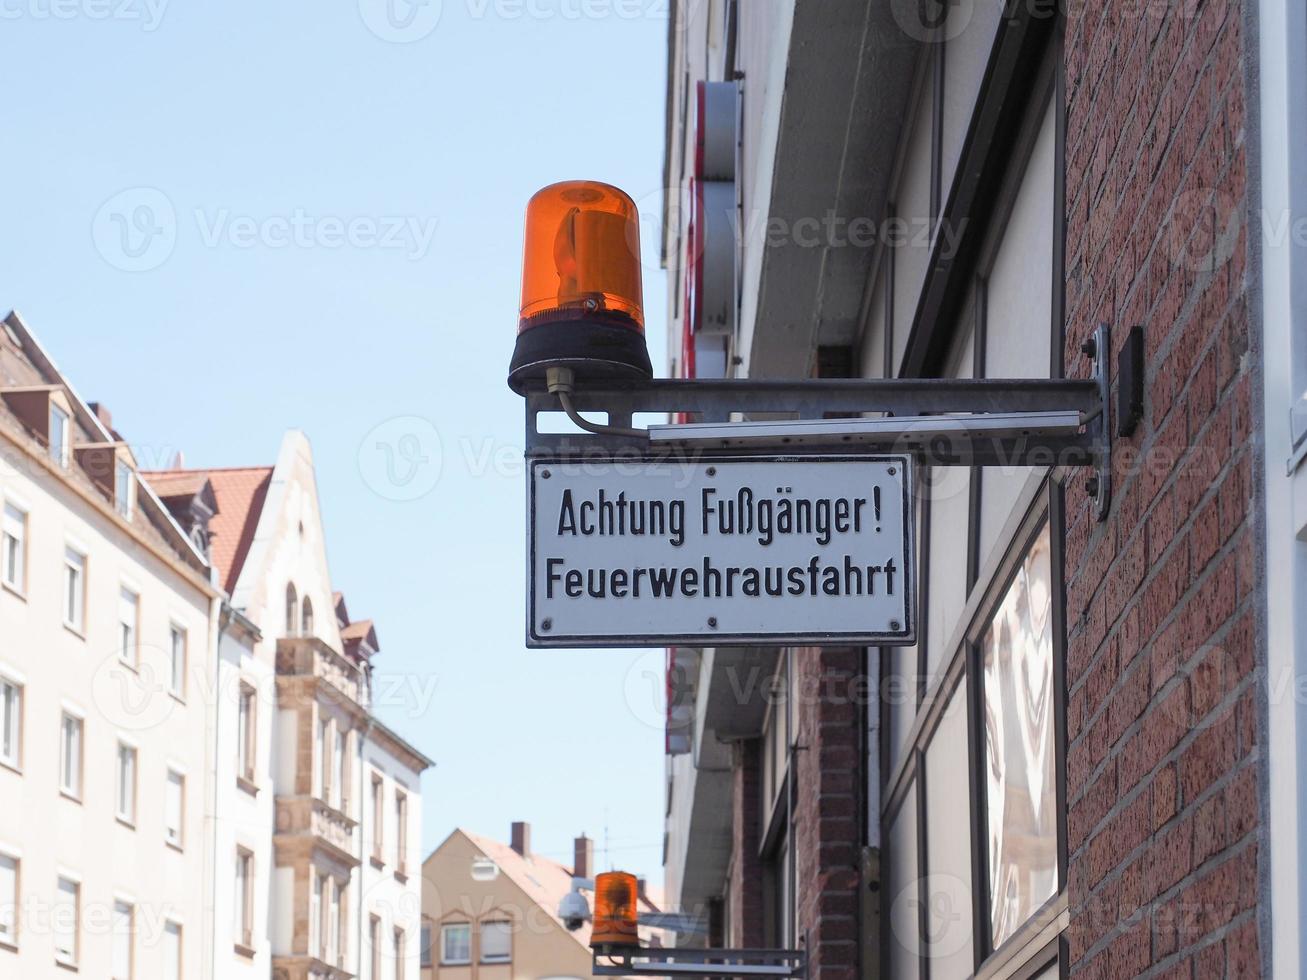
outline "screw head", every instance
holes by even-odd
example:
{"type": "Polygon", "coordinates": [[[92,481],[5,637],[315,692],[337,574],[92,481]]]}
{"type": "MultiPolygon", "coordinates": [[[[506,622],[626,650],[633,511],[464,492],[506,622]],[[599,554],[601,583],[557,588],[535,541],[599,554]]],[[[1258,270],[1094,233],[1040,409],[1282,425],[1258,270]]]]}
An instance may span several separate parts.
{"type": "Polygon", "coordinates": [[[546,480],[551,477],[551,471],[547,469],[541,470],[541,478],[546,480]]]}
{"type": "Polygon", "coordinates": [[[716,617],[709,617],[707,621],[709,628],[713,629],[717,629],[718,622],[716,617]]]}
{"type": "Polygon", "coordinates": [[[901,628],[901,623],[897,620],[891,620],[889,624],[891,631],[898,632],[901,628]]]}
{"type": "Polygon", "coordinates": [[[548,633],[552,628],[552,618],[545,618],[541,623],[541,630],[548,633]]]}
{"type": "Polygon", "coordinates": [[[1089,495],[1093,497],[1098,496],[1100,485],[1099,477],[1095,474],[1088,477],[1086,483],[1086,490],[1089,495]]]}
{"type": "Polygon", "coordinates": [[[1097,344],[1095,336],[1089,336],[1081,345],[1080,349],[1083,354],[1091,358],[1096,356],[1097,352],[1097,344]]]}
{"type": "Polygon", "coordinates": [[[716,466],[709,466],[706,471],[706,475],[710,477],[714,477],[717,473],[716,466]]]}

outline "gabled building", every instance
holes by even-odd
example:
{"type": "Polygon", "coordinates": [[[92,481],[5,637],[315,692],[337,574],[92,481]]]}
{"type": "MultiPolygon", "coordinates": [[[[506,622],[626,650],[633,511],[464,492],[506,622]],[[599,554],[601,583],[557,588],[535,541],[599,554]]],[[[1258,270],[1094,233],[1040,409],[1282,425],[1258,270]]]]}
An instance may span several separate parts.
{"type": "MultiPolygon", "coordinates": [[[[560,903],[574,888],[574,878],[591,879],[596,872],[594,842],[584,835],[575,840],[572,866],[532,851],[530,824],[515,821],[508,844],[457,828],[424,860],[422,871],[422,980],[566,980],[591,976],[590,922],[566,924],[559,914],[560,903]]],[[[644,880],[640,880],[640,913],[659,912],[644,880]]],[[[642,943],[661,945],[661,931],[641,926],[642,943]]],[[[582,892],[592,904],[594,894],[586,889],[582,892]]]]}
{"type": "Polygon", "coordinates": [[[155,472],[148,478],[179,493],[204,484],[212,489],[217,511],[209,523],[209,546],[216,572],[240,616],[225,627],[242,629],[253,642],[219,647],[219,688],[232,708],[220,716],[214,842],[219,878],[215,894],[215,954],[224,974],[296,980],[417,976],[420,893],[410,874],[418,865],[421,815],[420,775],[432,762],[371,715],[371,660],[380,647],[371,621],[350,622],[343,597],[331,585],[311,450],[302,432],[286,434],[274,467],[155,472]]]}
{"type": "MultiPolygon", "coordinates": [[[[209,695],[214,666],[211,626],[221,617],[222,591],[212,580],[201,539],[183,527],[142,475],[104,407],[84,403],[16,312],[0,324],[0,780],[0,977],[50,977],[74,971],[84,976],[173,978],[210,976],[202,937],[215,876],[207,843],[215,705],[209,695]]],[[[203,498],[208,492],[201,480],[192,492],[203,498]]]]}

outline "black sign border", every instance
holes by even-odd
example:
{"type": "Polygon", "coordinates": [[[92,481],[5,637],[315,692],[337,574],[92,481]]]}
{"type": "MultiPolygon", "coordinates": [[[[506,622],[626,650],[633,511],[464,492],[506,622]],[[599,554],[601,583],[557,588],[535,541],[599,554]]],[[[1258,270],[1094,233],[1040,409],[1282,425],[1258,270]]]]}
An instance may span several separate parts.
{"type": "Polygon", "coordinates": [[[915,470],[912,456],[904,454],[799,456],[792,454],[722,455],[696,456],[694,464],[763,463],[875,463],[899,465],[904,476],[902,501],[905,567],[904,629],[877,633],[811,632],[777,633],[732,633],[713,631],[709,633],[641,635],[617,634],[593,635],[539,634],[535,631],[536,497],[536,469],[542,467],[584,463],[638,465],[670,462],[666,455],[588,456],[583,458],[562,456],[528,457],[527,497],[526,629],[525,644],[528,649],[570,648],[575,649],[690,647],[785,646],[913,646],[917,641],[917,571],[914,548],[916,515],[913,497],[915,470]]]}

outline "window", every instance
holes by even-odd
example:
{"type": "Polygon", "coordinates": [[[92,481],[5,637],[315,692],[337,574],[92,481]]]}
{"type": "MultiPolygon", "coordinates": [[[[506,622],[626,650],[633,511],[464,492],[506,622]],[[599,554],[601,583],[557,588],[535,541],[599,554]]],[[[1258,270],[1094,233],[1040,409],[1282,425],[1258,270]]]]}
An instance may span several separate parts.
{"type": "Polygon", "coordinates": [[[75,799],[80,799],[82,787],[82,758],[83,724],[82,719],[65,712],[61,719],[60,786],[62,792],[75,799]]]}
{"type": "Polygon", "coordinates": [[[302,605],[300,635],[305,636],[312,636],[314,628],[313,608],[310,598],[306,595],[303,599],[302,605]]]}
{"type": "Polygon", "coordinates": [[[382,927],[380,918],[374,914],[369,916],[369,942],[371,969],[370,976],[371,980],[380,980],[381,976],[382,952],[382,927]]]}
{"type": "Polygon", "coordinates": [[[482,923],[480,927],[480,960],[484,963],[508,963],[512,957],[512,924],[506,920],[490,920],[482,923]]]}
{"type": "Polygon", "coordinates": [[[86,556],[67,546],[65,553],[64,582],[64,623],[79,633],[83,632],[85,627],[84,618],[86,572],[86,556]]]}
{"type": "Polygon", "coordinates": [[[1053,675],[1053,601],[1049,534],[1047,524],[1023,559],[1002,601],[992,615],[980,646],[984,709],[986,793],[989,833],[990,924],[993,948],[997,948],[1046,901],[1057,893],[1059,883],[1053,675]]]}
{"type": "Polygon", "coordinates": [[[116,814],[119,820],[134,825],[136,814],[136,776],[137,750],[133,747],[119,742],[117,752],[116,807],[116,814]]]}
{"type": "Polygon", "coordinates": [[[112,980],[130,980],[133,976],[133,958],[134,909],[131,904],[117,899],[113,905],[111,930],[112,934],[112,980]]]}
{"type": "Polygon", "coordinates": [[[60,876],[57,883],[56,901],[51,911],[51,928],[53,936],[56,962],[66,965],[75,966],[78,961],[80,941],[80,884],[70,878],[60,876]]]}
{"type": "Polygon", "coordinates": [[[404,980],[406,973],[405,969],[406,939],[404,931],[397,927],[393,933],[395,968],[395,980],[404,980]]]}
{"type": "Polygon", "coordinates": [[[343,939],[346,927],[344,920],[345,904],[343,894],[344,888],[340,882],[333,878],[328,880],[327,885],[331,898],[330,906],[327,917],[328,940],[325,961],[333,965],[340,966],[343,962],[343,939]]]}
{"type": "Polygon", "coordinates": [[[470,944],[471,940],[471,925],[466,923],[445,924],[441,930],[441,965],[462,965],[469,964],[471,960],[470,944]]]}
{"type": "Polygon", "coordinates": [[[163,964],[162,976],[164,980],[182,980],[182,925],[173,921],[167,921],[165,924],[161,949],[163,964]]]}
{"type": "Polygon", "coordinates": [[[49,423],[48,444],[49,458],[57,464],[66,467],[68,462],[68,437],[69,415],[58,405],[51,403],[49,414],[49,423]]]}
{"type": "Polygon", "coordinates": [[[238,777],[252,784],[254,779],[255,769],[256,700],[254,688],[242,682],[238,697],[238,777]]]}
{"type": "Polygon", "coordinates": [[[254,893],[253,852],[238,846],[236,854],[235,921],[235,940],[237,945],[250,949],[253,944],[253,911],[254,893]]]}
{"type": "Polygon", "coordinates": [[[165,836],[167,843],[181,849],[183,842],[184,811],[185,799],[185,777],[181,774],[169,769],[165,790],[165,836]]]}
{"type": "Polygon", "coordinates": [[[383,861],[384,825],[384,780],[379,774],[373,773],[371,782],[372,802],[372,830],[373,842],[372,855],[375,860],[379,862],[383,861]]]}
{"type": "Polygon", "coordinates": [[[321,925],[323,901],[324,883],[323,876],[315,872],[311,872],[313,882],[310,897],[309,924],[310,932],[308,948],[311,954],[321,958],[322,938],[321,925]]]}
{"type": "Polygon", "coordinates": [[[433,967],[433,961],[431,945],[432,941],[432,927],[429,921],[423,920],[420,929],[420,967],[424,969],[433,967]]]}
{"type": "Polygon", "coordinates": [[[334,805],[343,812],[346,810],[348,802],[347,784],[348,772],[348,731],[339,729],[336,736],[336,770],[333,788],[334,796],[334,805]]]}
{"type": "Polygon", "coordinates": [[[134,667],[138,664],[138,647],[139,595],[124,586],[120,590],[119,613],[119,657],[125,663],[134,667]]]}
{"type": "Polygon", "coordinates": [[[332,754],[331,723],[329,719],[322,719],[319,724],[317,732],[317,745],[319,764],[318,780],[319,784],[319,798],[325,801],[329,801],[332,793],[332,754]]]}
{"type": "Polygon", "coordinates": [[[134,488],[133,472],[129,464],[119,459],[115,466],[115,508],[120,515],[127,519],[131,518],[133,506],[134,488]]]}
{"type": "Polygon", "coordinates": [[[396,863],[397,871],[402,874],[406,872],[407,864],[407,825],[408,821],[407,806],[407,795],[396,789],[395,813],[396,817],[396,863]]]}
{"type": "Polygon", "coordinates": [[[184,698],[186,693],[187,647],[187,631],[181,627],[174,625],[170,627],[170,692],[179,698],[184,698]]]}
{"type": "Polygon", "coordinates": [[[287,637],[295,637],[297,630],[299,609],[297,593],[293,583],[288,583],[286,590],[285,605],[285,633],[287,637]]]}
{"type": "Polygon", "coordinates": [[[16,769],[22,766],[22,732],[23,690],[22,686],[4,677],[0,677],[0,762],[16,769]]]}
{"type": "Polygon", "coordinates": [[[21,593],[25,592],[26,584],[26,556],[27,514],[12,504],[5,503],[3,517],[3,540],[0,548],[1,570],[4,584],[21,593]]]}
{"type": "Polygon", "coordinates": [[[17,923],[18,919],[17,912],[19,905],[19,862],[17,858],[4,854],[0,854],[0,945],[17,946],[18,938],[17,923]]]}

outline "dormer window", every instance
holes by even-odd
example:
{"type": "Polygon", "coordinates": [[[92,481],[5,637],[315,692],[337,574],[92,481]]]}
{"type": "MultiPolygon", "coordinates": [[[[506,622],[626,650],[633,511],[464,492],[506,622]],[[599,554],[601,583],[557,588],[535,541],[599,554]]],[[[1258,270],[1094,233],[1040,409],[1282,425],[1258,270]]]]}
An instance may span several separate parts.
{"type": "Polygon", "coordinates": [[[62,467],[66,467],[68,463],[69,429],[69,414],[52,401],[49,407],[48,450],[50,459],[62,467]]]}
{"type": "Polygon", "coordinates": [[[119,459],[115,465],[114,493],[115,503],[115,508],[120,515],[130,520],[134,505],[135,483],[131,466],[126,461],[119,459]]]}

